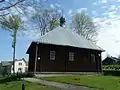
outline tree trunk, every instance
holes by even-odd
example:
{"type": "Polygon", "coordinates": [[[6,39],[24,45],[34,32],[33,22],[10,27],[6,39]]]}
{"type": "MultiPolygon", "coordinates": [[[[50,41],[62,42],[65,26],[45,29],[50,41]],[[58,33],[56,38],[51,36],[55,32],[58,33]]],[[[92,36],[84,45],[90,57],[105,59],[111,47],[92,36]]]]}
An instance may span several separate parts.
{"type": "Polygon", "coordinates": [[[16,52],[15,54],[16,50],[16,34],[17,34],[16,30],[14,30],[13,41],[13,73],[15,76],[15,56],[16,52]]]}
{"type": "Polygon", "coordinates": [[[13,74],[15,74],[15,46],[13,49],[13,74]]]}

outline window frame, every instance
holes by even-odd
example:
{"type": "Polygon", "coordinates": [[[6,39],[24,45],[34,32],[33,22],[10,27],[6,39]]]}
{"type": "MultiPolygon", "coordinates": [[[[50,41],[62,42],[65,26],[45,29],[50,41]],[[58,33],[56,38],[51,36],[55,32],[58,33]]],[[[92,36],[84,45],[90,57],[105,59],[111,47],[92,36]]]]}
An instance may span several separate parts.
{"type": "Polygon", "coordinates": [[[54,50],[50,50],[49,53],[49,59],[54,61],[55,59],[56,61],[56,51],[54,50]]]}
{"type": "Polygon", "coordinates": [[[22,66],[22,64],[23,63],[19,62],[19,66],[22,66]]]}
{"type": "Polygon", "coordinates": [[[68,55],[68,60],[70,61],[74,61],[75,59],[75,53],[73,52],[69,52],[68,55]]]}
{"type": "Polygon", "coordinates": [[[95,54],[90,54],[90,59],[91,63],[95,63],[95,54]]]}

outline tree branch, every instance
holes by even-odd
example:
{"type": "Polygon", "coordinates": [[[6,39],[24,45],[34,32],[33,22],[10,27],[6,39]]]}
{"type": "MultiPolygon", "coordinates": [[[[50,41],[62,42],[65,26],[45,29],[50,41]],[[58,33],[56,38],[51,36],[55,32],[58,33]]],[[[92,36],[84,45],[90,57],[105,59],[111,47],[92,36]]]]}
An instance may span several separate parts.
{"type": "MultiPolygon", "coordinates": [[[[19,11],[17,7],[15,6],[13,6],[19,13],[23,15],[23,13],[19,11]]],[[[12,7],[12,3],[8,2],[6,3],[10,4],[12,7]]]]}
{"type": "MultiPolygon", "coordinates": [[[[0,8],[0,11],[3,11],[15,6],[20,3],[26,0],[20,0],[15,3],[9,6],[4,7],[0,8]]],[[[1,0],[1,2],[0,3],[4,1],[5,0],[1,0]]]]}
{"type": "Polygon", "coordinates": [[[0,0],[0,3],[4,2],[6,0],[0,0]]]}
{"type": "Polygon", "coordinates": [[[7,14],[0,14],[0,17],[8,15],[10,13],[5,13],[7,14]]]}

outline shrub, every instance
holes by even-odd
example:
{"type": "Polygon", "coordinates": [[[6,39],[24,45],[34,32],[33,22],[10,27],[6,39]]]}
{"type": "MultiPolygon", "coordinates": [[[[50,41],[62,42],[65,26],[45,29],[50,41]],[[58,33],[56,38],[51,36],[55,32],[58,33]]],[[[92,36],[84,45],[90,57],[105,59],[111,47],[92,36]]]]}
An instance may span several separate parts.
{"type": "Polygon", "coordinates": [[[18,77],[22,78],[25,77],[34,77],[34,74],[30,73],[20,73],[22,74],[18,74],[18,77]]]}
{"type": "Polygon", "coordinates": [[[103,70],[116,70],[114,71],[118,70],[116,71],[120,70],[120,65],[103,65],[103,70]]]}
{"type": "Polygon", "coordinates": [[[17,76],[15,75],[11,75],[11,76],[4,78],[0,80],[0,83],[5,83],[18,80],[17,76]]]}

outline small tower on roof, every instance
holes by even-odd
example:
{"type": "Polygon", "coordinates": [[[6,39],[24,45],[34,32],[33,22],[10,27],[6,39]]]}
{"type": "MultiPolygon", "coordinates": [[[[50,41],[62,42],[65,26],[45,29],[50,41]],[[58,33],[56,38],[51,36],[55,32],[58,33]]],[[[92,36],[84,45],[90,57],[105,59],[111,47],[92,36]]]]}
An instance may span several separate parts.
{"type": "Polygon", "coordinates": [[[62,28],[64,24],[65,26],[65,22],[66,22],[64,17],[62,16],[60,19],[60,25],[62,28]]]}

